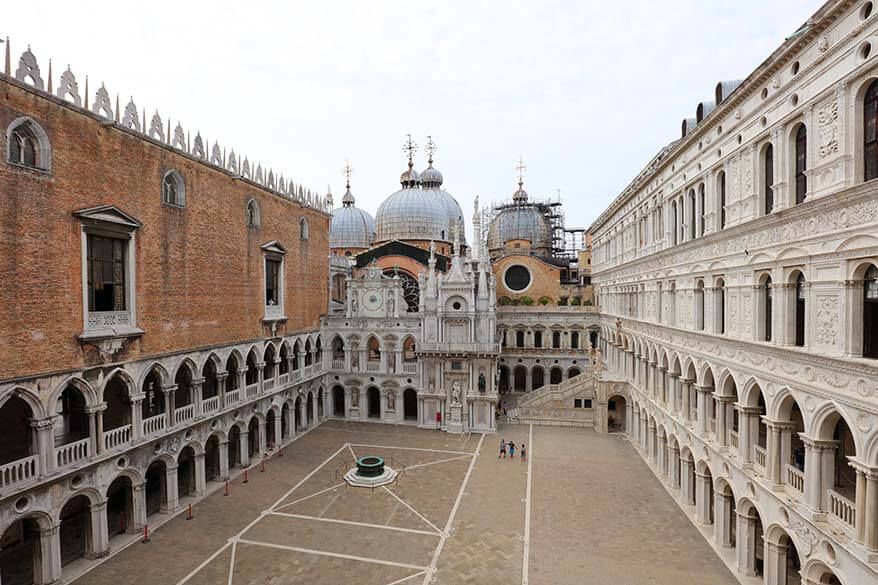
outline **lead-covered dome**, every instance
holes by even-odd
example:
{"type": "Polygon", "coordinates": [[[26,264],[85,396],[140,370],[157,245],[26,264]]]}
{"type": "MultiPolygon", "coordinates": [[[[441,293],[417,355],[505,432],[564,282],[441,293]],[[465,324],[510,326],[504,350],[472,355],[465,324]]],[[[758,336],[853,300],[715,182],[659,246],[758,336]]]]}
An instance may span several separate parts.
{"type": "Polygon", "coordinates": [[[431,166],[420,175],[412,169],[413,164],[410,160],[408,170],[402,174],[400,180],[402,188],[388,197],[380,206],[376,214],[376,243],[392,240],[435,241],[452,242],[454,238],[454,225],[463,226],[463,212],[456,200],[448,193],[441,188],[442,174],[431,166]],[[418,178],[416,183],[414,177],[418,178]]]}
{"type": "Polygon", "coordinates": [[[375,220],[369,213],[355,206],[355,200],[348,185],[347,191],[342,200],[342,207],[333,210],[330,228],[330,248],[357,248],[368,249],[373,239],[375,232],[375,220]]]}
{"type": "Polygon", "coordinates": [[[537,205],[529,202],[527,194],[523,188],[523,184],[519,181],[519,188],[513,195],[513,204],[502,207],[489,225],[487,240],[488,249],[493,254],[497,254],[503,251],[508,241],[515,240],[526,240],[530,242],[530,253],[535,255],[548,257],[551,253],[552,247],[552,228],[548,220],[537,205]]]}

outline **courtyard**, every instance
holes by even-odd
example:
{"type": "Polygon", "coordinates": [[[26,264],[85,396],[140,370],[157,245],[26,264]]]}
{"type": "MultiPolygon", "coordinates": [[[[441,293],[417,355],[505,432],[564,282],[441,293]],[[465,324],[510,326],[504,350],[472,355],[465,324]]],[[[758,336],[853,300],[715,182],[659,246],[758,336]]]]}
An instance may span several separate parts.
{"type": "Polygon", "coordinates": [[[79,585],[116,585],[121,582],[201,585],[216,584],[343,584],[385,585],[417,583],[452,584],[655,584],[690,583],[726,585],[737,582],[624,437],[573,428],[502,425],[497,435],[453,435],[406,426],[327,421],[264,461],[264,473],[259,463],[230,483],[230,496],[216,483],[214,493],[193,505],[193,520],[180,513],[152,533],[148,543],[133,542],[105,559],[73,581],[79,585]],[[396,483],[372,490],[347,486],[341,477],[352,465],[355,456],[380,455],[400,474],[396,483]],[[529,461],[497,459],[499,438],[528,444],[529,461]]]}

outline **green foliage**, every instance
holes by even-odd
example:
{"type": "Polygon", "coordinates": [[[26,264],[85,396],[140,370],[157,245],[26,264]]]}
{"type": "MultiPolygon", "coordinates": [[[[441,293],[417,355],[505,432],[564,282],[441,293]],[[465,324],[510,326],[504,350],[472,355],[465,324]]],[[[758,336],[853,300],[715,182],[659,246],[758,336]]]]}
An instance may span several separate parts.
{"type": "Polygon", "coordinates": [[[527,306],[531,306],[534,304],[534,300],[531,297],[525,296],[521,298],[521,302],[522,304],[527,306]]]}

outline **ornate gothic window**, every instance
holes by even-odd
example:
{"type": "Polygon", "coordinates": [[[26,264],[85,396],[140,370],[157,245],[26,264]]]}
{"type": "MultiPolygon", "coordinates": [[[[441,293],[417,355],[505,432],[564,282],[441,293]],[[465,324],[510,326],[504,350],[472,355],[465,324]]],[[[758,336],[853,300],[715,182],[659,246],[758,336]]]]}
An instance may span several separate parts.
{"type": "Polygon", "coordinates": [[[248,227],[260,227],[260,214],[258,205],[255,200],[252,199],[248,201],[246,209],[246,219],[248,227]]]}
{"type": "Polygon", "coordinates": [[[863,107],[864,125],[864,180],[867,181],[878,178],[878,81],[874,81],[870,86],[865,94],[863,107]]]}
{"type": "Polygon", "coordinates": [[[299,234],[300,240],[309,240],[309,228],[307,220],[304,217],[300,219],[299,226],[299,234]]]}
{"type": "Polygon", "coordinates": [[[806,151],[807,153],[807,133],[804,125],[800,125],[797,131],[795,141],[795,203],[799,204],[805,201],[807,190],[807,178],[805,174],[807,162],[806,151]]]}
{"type": "Polygon", "coordinates": [[[386,276],[395,276],[401,279],[403,291],[403,299],[406,303],[406,311],[410,313],[418,312],[420,297],[420,291],[418,281],[407,272],[400,269],[389,269],[382,272],[386,276]]]}
{"type": "Polygon", "coordinates": [[[863,357],[878,358],[878,267],[871,265],[866,272],[864,276],[863,339],[863,357]]]}
{"type": "Polygon", "coordinates": [[[773,186],[774,182],[773,175],[773,146],[769,143],[765,149],[763,157],[764,169],[764,212],[766,216],[771,213],[774,207],[773,192],[773,186]]]}
{"type": "Polygon", "coordinates": [[[50,170],[51,151],[47,135],[37,123],[28,118],[22,118],[13,122],[7,131],[8,149],[8,162],[40,170],[50,170]]]}
{"type": "Polygon", "coordinates": [[[185,185],[182,176],[176,170],[170,170],[164,176],[162,182],[162,202],[167,205],[181,207],[185,207],[185,185]]]}

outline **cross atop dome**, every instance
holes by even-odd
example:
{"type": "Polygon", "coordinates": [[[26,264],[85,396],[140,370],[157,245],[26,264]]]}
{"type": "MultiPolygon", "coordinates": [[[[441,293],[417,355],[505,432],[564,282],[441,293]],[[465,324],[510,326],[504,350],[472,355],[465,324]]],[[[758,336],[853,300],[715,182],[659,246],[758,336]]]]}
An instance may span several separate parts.
{"type": "Polygon", "coordinates": [[[346,192],[342,199],[342,203],[344,207],[355,205],[355,200],[350,189],[350,178],[354,171],[348,159],[346,159],[345,164],[342,170],[342,174],[346,179],[346,192]]]}
{"type": "Polygon", "coordinates": [[[513,195],[513,202],[515,203],[522,204],[526,202],[528,197],[527,193],[523,188],[523,173],[527,168],[521,156],[516,164],[516,169],[518,172],[519,179],[518,186],[518,190],[513,195]]]}
{"type": "Polygon", "coordinates": [[[407,153],[409,168],[413,167],[413,159],[414,155],[418,148],[418,146],[413,140],[410,133],[406,135],[407,137],[406,141],[403,146],[403,151],[407,153]]]}
{"type": "Polygon", "coordinates": [[[431,166],[433,162],[433,154],[438,150],[438,146],[433,142],[431,135],[427,135],[427,142],[425,146],[425,150],[428,154],[428,162],[431,166]]]}

